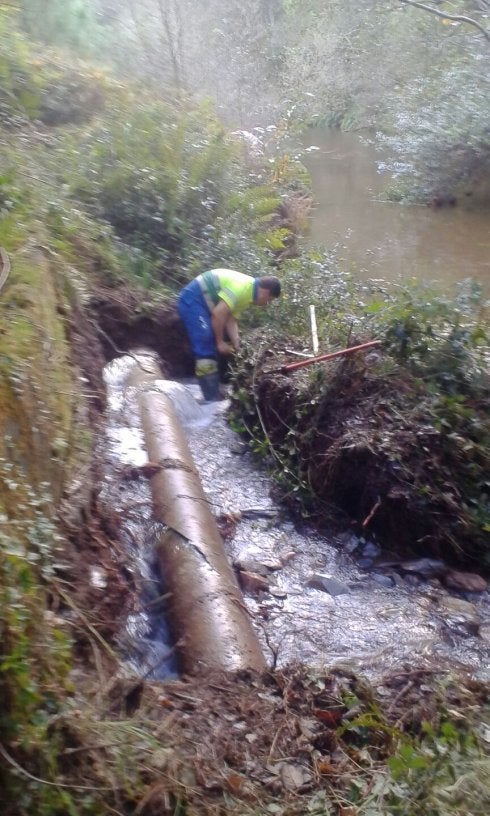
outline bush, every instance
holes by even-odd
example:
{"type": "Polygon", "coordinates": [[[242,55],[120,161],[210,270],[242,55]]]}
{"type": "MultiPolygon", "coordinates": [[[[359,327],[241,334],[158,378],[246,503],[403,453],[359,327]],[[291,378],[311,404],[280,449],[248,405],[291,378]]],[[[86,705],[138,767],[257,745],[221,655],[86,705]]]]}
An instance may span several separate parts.
{"type": "Polygon", "coordinates": [[[490,382],[487,371],[488,336],[476,286],[467,283],[456,302],[416,286],[376,293],[334,271],[333,259],[312,262],[311,257],[289,265],[285,277],[284,313],[272,313],[268,332],[243,351],[234,374],[234,423],[246,431],[256,452],[268,456],[287,500],[322,521],[331,516],[334,508],[359,523],[362,534],[370,532],[387,545],[403,551],[429,552],[459,563],[470,561],[490,567],[490,421],[487,409],[490,398],[490,382]],[[385,349],[370,356],[362,353],[284,376],[279,371],[291,348],[308,349],[307,325],[308,303],[315,303],[323,352],[377,337],[385,349]],[[284,337],[284,316],[290,331],[284,337]]]}

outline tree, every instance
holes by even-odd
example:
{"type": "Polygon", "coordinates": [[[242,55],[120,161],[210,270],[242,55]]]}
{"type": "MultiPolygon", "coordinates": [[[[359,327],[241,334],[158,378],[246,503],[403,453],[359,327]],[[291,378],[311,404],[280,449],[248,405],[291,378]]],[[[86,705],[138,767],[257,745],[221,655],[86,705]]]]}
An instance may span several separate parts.
{"type": "Polygon", "coordinates": [[[18,7],[20,23],[29,35],[34,39],[57,45],[73,46],[79,49],[88,51],[97,46],[98,35],[97,24],[93,6],[90,0],[20,0],[18,7]]]}
{"type": "Polygon", "coordinates": [[[467,3],[442,3],[442,0],[434,0],[427,2],[419,2],[419,0],[399,0],[402,4],[411,6],[433,14],[439,17],[444,21],[456,23],[460,23],[474,27],[490,42],[490,29],[486,24],[490,14],[490,3],[486,0],[474,0],[467,3]],[[461,6],[469,6],[474,16],[471,17],[467,14],[457,13],[456,9],[461,6]],[[455,9],[455,14],[449,11],[448,6],[455,9]]]}

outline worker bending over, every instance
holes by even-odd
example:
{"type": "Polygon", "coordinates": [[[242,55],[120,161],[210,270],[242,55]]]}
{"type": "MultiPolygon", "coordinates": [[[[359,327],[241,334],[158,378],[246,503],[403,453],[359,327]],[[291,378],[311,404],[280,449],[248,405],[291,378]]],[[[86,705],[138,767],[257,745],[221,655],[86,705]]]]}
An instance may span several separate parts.
{"type": "Polygon", "coordinates": [[[210,401],[220,400],[219,389],[218,355],[231,356],[239,347],[239,335],[237,318],[245,308],[251,305],[264,306],[280,295],[281,287],[279,279],[273,275],[257,278],[229,269],[214,269],[203,273],[185,286],[178,296],[177,309],[186,330],[195,360],[195,372],[205,400],[210,401]]]}

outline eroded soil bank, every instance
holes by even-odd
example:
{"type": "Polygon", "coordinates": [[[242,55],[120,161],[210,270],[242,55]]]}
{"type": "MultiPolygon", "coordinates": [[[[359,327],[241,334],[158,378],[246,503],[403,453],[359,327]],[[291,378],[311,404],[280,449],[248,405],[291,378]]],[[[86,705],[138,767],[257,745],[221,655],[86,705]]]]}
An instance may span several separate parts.
{"type": "Polygon", "coordinates": [[[332,520],[379,545],[392,554],[430,556],[483,574],[489,571],[490,534],[485,523],[489,500],[488,469],[488,376],[481,390],[469,395],[430,394],[421,379],[402,366],[383,348],[330,362],[290,374],[281,373],[281,367],[293,359],[281,346],[262,343],[258,350],[247,349],[250,358],[241,361],[234,378],[232,416],[257,451],[267,455],[277,477],[283,501],[321,527],[332,520]]]}
{"type": "MultiPolygon", "coordinates": [[[[399,363],[387,347],[285,375],[280,370],[285,363],[299,360],[283,350],[292,347],[258,333],[245,348],[232,373],[232,421],[246,432],[251,448],[274,464],[282,501],[321,526],[336,520],[343,528],[375,541],[388,551],[400,555],[420,555],[440,558],[455,566],[485,573],[490,569],[490,534],[485,524],[490,501],[488,447],[490,436],[488,413],[489,387],[488,377],[471,393],[445,394],[443,390],[431,397],[421,378],[399,363]]],[[[192,358],[171,299],[158,306],[145,304],[130,290],[101,290],[93,301],[93,313],[98,325],[98,335],[108,359],[131,348],[145,347],[158,353],[164,374],[172,380],[192,375],[192,358]]]]}
{"type": "MultiPolygon", "coordinates": [[[[55,583],[43,625],[67,633],[74,645],[75,666],[70,672],[66,704],[48,723],[50,746],[59,746],[56,760],[38,753],[36,744],[7,743],[2,757],[10,771],[9,791],[18,789],[26,813],[30,795],[48,811],[62,813],[77,806],[79,813],[138,813],[144,816],[167,814],[256,816],[257,812],[285,816],[332,813],[346,815],[366,812],[399,813],[408,797],[414,802],[413,813],[426,813],[428,801],[446,794],[456,775],[465,779],[450,796],[466,804],[476,796],[480,814],[489,811],[481,756],[488,741],[488,689],[464,678],[440,682],[439,669],[401,666],[371,687],[349,673],[288,667],[272,672],[160,682],[152,682],[121,665],[118,638],[122,622],[131,616],[136,637],[141,634],[141,581],[125,545],[131,542],[132,526],[122,529],[120,514],[109,512],[110,500],[120,486],[127,499],[125,522],[136,512],[151,529],[151,517],[147,504],[149,471],[143,458],[120,469],[103,493],[92,493],[92,501],[69,525],[75,547],[64,555],[64,569],[55,583]],[[407,747],[398,777],[392,776],[388,761],[397,759],[401,742],[407,747]],[[450,747],[453,765],[442,765],[440,744],[450,747]]],[[[151,311],[142,318],[134,311],[134,299],[120,298],[117,291],[103,297],[103,316],[98,324],[96,307],[80,327],[76,361],[93,387],[93,417],[102,401],[99,359],[127,349],[130,341],[164,349],[166,333],[175,323],[151,311]]],[[[167,370],[189,374],[187,349],[172,347],[167,370]]],[[[166,655],[165,650],[143,655],[143,674],[166,655]]],[[[7,816],[19,813],[19,797],[12,797],[5,807],[7,816]]],[[[99,449],[92,473],[96,481],[104,467],[99,449]]],[[[81,470],[77,480],[87,489],[91,474],[81,470]]],[[[282,395],[275,409],[282,418],[287,403],[282,395]]],[[[287,549],[292,528],[286,532],[278,550],[287,549]]],[[[149,606],[161,599],[150,593],[149,606]]],[[[154,581],[151,574],[142,577],[145,584],[154,581]]],[[[67,502],[75,508],[77,493],[67,502]]],[[[272,603],[286,600],[276,595],[272,603]]]]}

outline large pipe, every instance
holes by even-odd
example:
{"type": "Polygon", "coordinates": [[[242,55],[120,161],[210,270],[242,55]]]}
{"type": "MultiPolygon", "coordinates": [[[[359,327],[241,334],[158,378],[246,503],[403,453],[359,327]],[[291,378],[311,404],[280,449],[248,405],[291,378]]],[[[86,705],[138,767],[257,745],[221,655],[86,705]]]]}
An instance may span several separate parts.
{"type": "Polygon", "coordinates": [[[168,608],[169,624],[175,641],[182,672],[193,673],[214,669],[235,670],[245,668],[264,669],[265,661],[233,571],[226,557],[222,539],[206,498],[185,437],[171,401],[164,393],[151,389],[152,382],[163,377],[156,362],[145,355],[142,363],[144,370],[136,364],[129,376],[127,385],[148,386],[138,394],[139,410],[149,459],[161,467],[150,479],[155,518],[166,526],[158,541],[158,555],[169,597],[168,608]]]}

